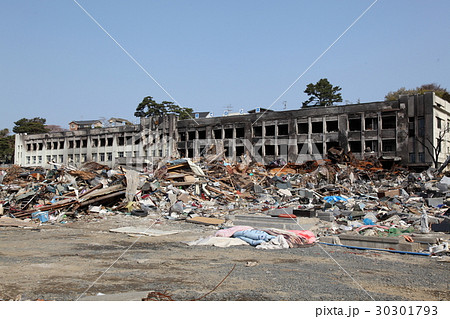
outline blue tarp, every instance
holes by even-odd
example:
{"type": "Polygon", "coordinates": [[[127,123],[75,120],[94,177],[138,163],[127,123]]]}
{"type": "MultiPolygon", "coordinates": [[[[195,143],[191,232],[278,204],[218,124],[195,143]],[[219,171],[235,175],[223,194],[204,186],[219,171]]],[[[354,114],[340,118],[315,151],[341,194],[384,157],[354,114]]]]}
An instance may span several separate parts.
{"type": "Polygon", "coordinates": [[[337,202],[342,201],[346,202],[347,200],[346,198],[339,196],[327,196],[323,198],[326,202],[333,204],[337,202]]]}

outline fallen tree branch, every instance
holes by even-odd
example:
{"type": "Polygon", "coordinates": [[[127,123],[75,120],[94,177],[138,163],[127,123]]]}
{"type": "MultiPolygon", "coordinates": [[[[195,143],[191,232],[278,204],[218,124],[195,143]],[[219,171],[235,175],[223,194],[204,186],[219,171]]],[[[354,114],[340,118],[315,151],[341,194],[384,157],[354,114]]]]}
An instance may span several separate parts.
{"type": "Polygon", "coordinates": [[[233,271],[235,268],[236,264],[234,264],[232,268],[227,275],[223,278],[221,282],[217,285],[210,291],[199,298],[191,300],[192,301],[198,301],[202,299],[208,295],[216,290],[227,278],[233,271]]]}

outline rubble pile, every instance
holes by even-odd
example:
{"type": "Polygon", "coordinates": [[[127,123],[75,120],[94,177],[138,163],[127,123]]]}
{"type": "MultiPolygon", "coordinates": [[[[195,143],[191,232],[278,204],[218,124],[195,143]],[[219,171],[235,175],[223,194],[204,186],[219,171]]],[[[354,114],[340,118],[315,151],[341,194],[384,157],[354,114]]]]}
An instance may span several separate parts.
{"type": "Polygon", "coordinates": [[[321,242],[336,245],[359,246],[364,240],[366,247],[403,247],[409,251],[426,251],[436,253],[448,251],[448,241],[450,213],[450,178],[442,174],[438,175],[431,170],[415,173],[394,165],[389,169],[384,168],[376,157],[359,160],[337,148],[331,148],[325,160],[309,161],[302,164],[286,163],[281,158],[267,165],[254,162],[247,156],[241,156],[238,162],[232,164],[219,156],[207,156],[198,160],[180,159],[160,162],[154,167],[141,172],[123,167],[115,169],[92,162],[76,167],[68,165],[52,164],[52,169],[11,167],[0,171],[0,213],[9,217],[24,220],[30,219],[40,223],[65,223],[87,216],[122,213],[140,217],[157,216],[170,220],[191,222],[206,225],[213,225],[223,228],[260,222],[268,227],[255,227],[245,230],[252,235],[264,228],[266,237],[272,239],[276,233],[288,240],[274,244],[289,247],[289,241],[305,242],[304,238],[292,240],[292,236],[311,236],[312,232],[293,235],[273,228],[288,230],[291,226],[301,226],[292,229],[305,230],[300,224],[305,224],[321,242]],[[283,226],[274,228],[272,224],[283,226]]]}

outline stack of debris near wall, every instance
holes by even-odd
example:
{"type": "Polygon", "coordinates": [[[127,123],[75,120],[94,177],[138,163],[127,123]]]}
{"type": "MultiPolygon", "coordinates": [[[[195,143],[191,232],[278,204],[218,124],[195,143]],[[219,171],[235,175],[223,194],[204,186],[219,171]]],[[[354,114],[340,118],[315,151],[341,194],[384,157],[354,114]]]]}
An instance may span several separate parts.
{"type": "Polygon", "coordinates": [[[102,212],[130,214],[141,217],[149,216],[221,227],[248,226],[254,229],[311,230],[321,242],[329,244],[417,252],[425,250],[436,252],[449,250],[444,244],[448,237],[450,212],[450,178],[444,175],[434,176],[431,170],[420,173],[412,173],[401,167],[383,168],[377,158],[370,158],[360,161],[336,148],[329,150],[327,159],[299,164],[285,163],[281,158],[267,165],[253,162],[243,155],[238,163],[230,163],[219,156],[210,156],[195,161],[188,159],[177,159],[158,163],[152,171],[140,172],[120,167],[115,169],[91,162],[79,167],[54,164],[53,169],[11,167],[3,171],[0,198],[2,208],[0,212],[13,218],[34,220],[38,223],[51,222],[56,223],[73,221],[82,216],[98,214],[102,212]]]}

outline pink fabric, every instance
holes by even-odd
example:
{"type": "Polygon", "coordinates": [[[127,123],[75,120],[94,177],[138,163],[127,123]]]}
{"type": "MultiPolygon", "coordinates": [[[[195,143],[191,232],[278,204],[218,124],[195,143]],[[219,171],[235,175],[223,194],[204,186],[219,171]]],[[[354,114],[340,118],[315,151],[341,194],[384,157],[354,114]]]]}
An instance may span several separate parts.
{"type": "Polygon", "coordinates": [[[293,233],[301,237],[306,239],[307,240],[307,244],[311,244],[315,242],[316,240],[316,238],[312,231],[306,230],[286,230],[293,233]]]}
{"type": "Polygon", "coordinates": [[[218,237],[231,237],[235,232],[240,231],[246,230],[253,229],[253,227],[247,226],[235,226],[230,228],[224,229],[222,229],[216,232],[215,236],[218,237]]]}

